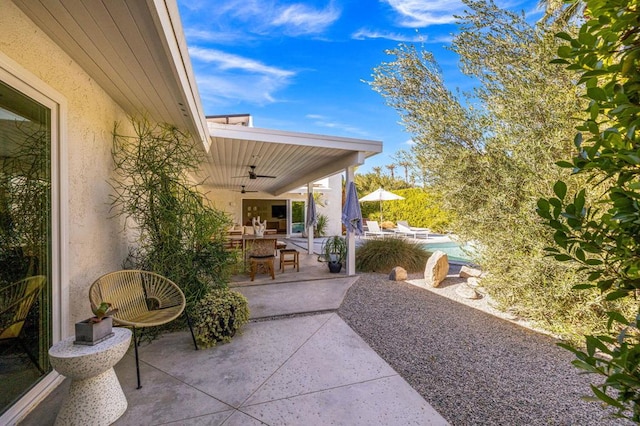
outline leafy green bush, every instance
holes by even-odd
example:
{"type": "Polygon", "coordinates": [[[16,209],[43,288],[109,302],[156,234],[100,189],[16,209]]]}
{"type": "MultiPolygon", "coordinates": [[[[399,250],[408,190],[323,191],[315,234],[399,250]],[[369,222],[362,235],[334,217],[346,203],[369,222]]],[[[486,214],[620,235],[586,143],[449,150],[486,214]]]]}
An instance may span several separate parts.
{"type": "Polygon", "coordinates": [[[378,272],[389,273],[391,269],[397,266],[401,266],[409,272],[418,272],[423,271],[430,254],[419,245],[399,238],[369,239],[361,246],[356,250],[356,269],[361,272],[378,272]]]}
{"type": "Polygon", "coordinates": [[[241,293],[228,289],[213,289],[206,294],[195,306],[192,312],[194,323],[194,331],[199,347],[208,348],[214,346],[218,342],[229,342],[231,339],[249,319],[249,312],[247,299],[241,293]]]}
{"type": "MultiPolygon", "coordinates": [[[[404,200],[386,201],[383,206],[384,214],[384,220],[395,222],[399,220],[406,220],[411,226],[418,227],[426,227],[434,231],[439,232],[447,231],[450,225],[452,214],[444,209],[438,194],[432,190],[426,190],[422,188],[411,188],[409,189],[397,189],[392,192],[405,198],[404,200]]],[[[362,216],[366,219],[379,221],[380,217],[380,204],[377,202],[367,202],[361,204],[362,216]]],[[[358,189],[359,194],[366,195],[359,187],[358,189]]]]}
{"type": "Polygon", "coordinates": [[[557,37],[569,42],[557,49],[558,57],[554,62],[565,64],[568,70],[575,70],[579,89],[589,104],[585,111],[586,119],[575,128],[578,132],[573,139],[577,151],[569,161],[559,161],[558,165],[586,178],[587,184],[576,194],[566,180],[558,180],[553,186],[554,196],[538,200],[538,212],[553,233],[551,241],[555,244],[546,251],[558,261],[579,266],[586,278],[574,288],[582,292],[597,293],[610,303],[618,303],[599,316],[602,330],[586,336],[583,348],[563,345],[577,356],[574,365],[596,376],[598,383],[590,385],[595,397],[616,411],[615,415],[640,423],[640,313],[637,300],[640,287],[640,170],[639,166],[640,129],[640,95],[640,27],[638,23],[639,9],[637,0],[602,1],[586,0],[585,21],[576,36],[565,32],[558,33],[557,37]]]}

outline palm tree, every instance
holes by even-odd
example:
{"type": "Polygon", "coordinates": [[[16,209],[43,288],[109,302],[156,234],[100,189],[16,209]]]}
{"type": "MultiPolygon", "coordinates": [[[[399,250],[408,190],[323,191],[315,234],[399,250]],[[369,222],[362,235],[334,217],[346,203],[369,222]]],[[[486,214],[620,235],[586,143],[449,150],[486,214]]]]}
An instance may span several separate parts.
{"type": "Polygon", "coordinates": [[[394,172],[396,165],[392,163],[393,164],[386,165],[386,168],[390,171],[390,175],[392,180],[395,179],[394,172]]]}
{"type": "Polygon", "coordinates": [[[373,172],[375,173],[377,177],[379,177],[381,176],[382,168],[379,166],[375,166],[373,167],[372,168],[373,172]]]}

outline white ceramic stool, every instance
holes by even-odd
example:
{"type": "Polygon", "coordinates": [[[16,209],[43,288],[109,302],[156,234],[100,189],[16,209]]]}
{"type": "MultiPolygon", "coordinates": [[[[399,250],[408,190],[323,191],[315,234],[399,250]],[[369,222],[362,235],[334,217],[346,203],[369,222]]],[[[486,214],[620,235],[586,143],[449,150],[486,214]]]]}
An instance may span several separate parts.
{"type": "Polygon", "coordinates": [[[119,418],[127,409],[127,401],[113,367],[125,354],[131,341],[131,331],[124,328],[114,328],[114,336],[93,346],[73,345],[74,336],[65,339],[52,346],[49,350],[49,356],[51,364],[56,371],[72,380],[70,390],[64,401],[56,420],[56,425],[109,425],[119,418]]]}

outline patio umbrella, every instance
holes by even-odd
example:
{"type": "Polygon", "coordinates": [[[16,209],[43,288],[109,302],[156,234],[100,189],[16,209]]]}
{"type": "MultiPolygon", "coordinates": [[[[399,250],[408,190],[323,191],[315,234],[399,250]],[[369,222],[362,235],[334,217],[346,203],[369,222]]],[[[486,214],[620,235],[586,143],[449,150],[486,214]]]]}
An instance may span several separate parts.
{"type": "Polygon", "coordinates": [[[317,223],[317,217],[316,206],[312,191],[308,193],[308,199],[306,217],[306,225],[307,229],[316,225],[317,223]]]}
{"type": "Polygon", "coordinates": [[[383,214],[383,201],[400,200],[404,199],[404,197],[398,195],[380,188],[375,191],[359,199],[360,202],[371,201],[378,201],[380,204],[380,221],[382,224],[383,214]]]}
{"type": "Polygon", "coordinates": [[[357,191],[354,182],[350,182],[347,191],[346,198],[342,213],[342,222],[346,228],[347,232],[353,232],[357,235],[363,235],[363,222],[359,202],[358,204],[357,191]]]}

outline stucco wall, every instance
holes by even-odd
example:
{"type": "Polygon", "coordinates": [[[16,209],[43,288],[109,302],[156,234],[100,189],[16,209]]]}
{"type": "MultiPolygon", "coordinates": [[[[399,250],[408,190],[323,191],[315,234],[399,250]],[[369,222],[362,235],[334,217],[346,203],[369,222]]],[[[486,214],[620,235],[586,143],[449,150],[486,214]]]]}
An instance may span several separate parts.
{"type": "Polygon", "coordinates": [[[110,219],[109,204],[110,187],[108,183],[112,167],[110,151],[114,121],[127,122],[126,114],[89,76],[10,1],[2,1],[0,8],[0,51],[26,69],[43,82],[63,95],[67,100],[66,139],[60,142],[65,146],[68,182],[68,200],[61,200],[68,203],[69,217],[63,219],[68,227],[68,247],[63,261],[68,262],[68,280],[69,296],[70,319],[66,334],[73,334],[73,323],[89,316],[88,287],[99,275],[119,268],[126,253],[126,247],[119,219],[110,219]]]}

